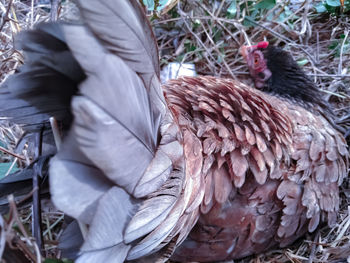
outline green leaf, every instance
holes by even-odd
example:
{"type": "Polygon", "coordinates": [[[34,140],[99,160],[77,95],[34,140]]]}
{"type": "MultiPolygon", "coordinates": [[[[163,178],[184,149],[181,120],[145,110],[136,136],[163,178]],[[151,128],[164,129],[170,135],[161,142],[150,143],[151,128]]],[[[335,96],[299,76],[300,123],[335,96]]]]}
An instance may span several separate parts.
{"type": "Polygon", "coordinates": [[[257,9],[269,9],[273,8],[276,4],[276,0],[262,0],[262,1],[255,5],[254,7],[257,9]]]}
{"type": "Polygon", "coordinates": [[[176,58],[176,61],[182,63],[184,58],[184,54],[180,54],[182,55],[178,55],[176,58]]]}
{"type": "Polygon", "coordinates": [[[327,10],[328,13],[336,15],[337,11],[337,9],[340,7],[329,6],[331,5],[325,4],[325,6],[327,10]]]}
{"type": "Polygon", "coordinates": [[[159,4],[157,8],[157,11],[161,11],[164,7],[165,8],[169,1],[170,0],[159,0],[159,3],[157,4],[159,4]]]}
{"type": "Polygon", "coordinates": [[[350,1],[348,0],[346,0],[344,4],[345,6],[345,12],[349,11],[350,9],[350,1]]]}
{"type": "MultiPolygon", "coordinates": [[[[285,11],[284,12],[286,16],[290,16],[293,12],[287,7],[284,8],[285,11]]],[[[293,17],[295,17],[294,15],[293,17]]]]}
{"type": "Polygon", "coordinates": [[[309,62],[308,59],[300,59],[302,60],[298,60],[297,63],[299,66],[303,66],[307,64],[309,62]]]}
{"type": "MultiPolygon", "coordinates": [[[[9,163],[0,163],[0,179],[4,177],[10,168],[12,164],[11,162],[9,163]]],[[[11,169],[10,173],[13,173],[17,171],[18,170],[19,170],[17,165],[16,163],[12,169],[11,169]]]]}
{"type": "Polygon", "coordinates": [[[250,22],[252,21],[256,21],[257,16],[258,14],[258,10],[254,10],[251,14],[250,16],[245,16],[243,23],[244,26],[248,27],[252,26],[255,27],[256,25],[257,24],[250,22]]]}
{"type": "Polygon", "coordinates": [[[222,38],[222,30],[219,28],[215,26],[216,27],[212,28],[213,33],[212,37],[215,43],[216,42],[217,42],[221,40],[222,38]]]}
{"type": "Polygon", "coordinates": [[[154,0],[143,0],[143,4],[146,6],[149,11],[153,11],[155,7],[155,5],[154,0]]]}
{"type": "Polygon", "coordinates": [[[327,47],[332,50],[333,50],[337,48],[339,44],[337,43],[339,42],[334,42],[327,47]]]}
{"type": "Polygon", "coordinates": [[[232,0],[231,4],[230,5],[227,10],[227,11],[230,15],[235,16],[237,12],[237,4],[236,0],[232,0]]]}
{"type": "MultiPolygon", "coordinates": [[[[328,49],[333,50],[334,50],[334,55],[335,57],[339,57],[341,52],[341,48],[343,44],[343,40],[344,41],[342,36],[340,36],[340,39],[333,41],[328,47],[328,49]]],[[[343,50],[343,54],[348,54],[350,51],[350,45],[349,41],[347,41],[344,43],[343,50]]]]}
{"type": "Polygon", "coordinates": [[[320,3],[316,5],[315,8],[318,13],[322,13],[327,11],[326,7],[325,7],[324,3],[320,3]]]}
{"type": "Polygon", "coordinates": [[[337,7],[341,5],[340,0],[326,0],[327,5],[334,7],[337,7]]]}
{"type": "Polygon", "coordinates": [[[223,56],[219,55],[217,59],[217,63],[220,64],[221,64],[223,60],[223,56]]]}

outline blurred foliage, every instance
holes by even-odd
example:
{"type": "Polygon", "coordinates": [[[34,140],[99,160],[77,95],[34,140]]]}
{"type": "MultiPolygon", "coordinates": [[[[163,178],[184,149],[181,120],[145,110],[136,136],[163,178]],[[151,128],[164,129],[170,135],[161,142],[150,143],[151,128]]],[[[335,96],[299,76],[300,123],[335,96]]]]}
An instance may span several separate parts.
{"type": "Polygon", "coordinates": [[[248,27],[252,26],[254,27],[258,21],[266,15],[266,21],[275,21],[282,22],[287,19],[291,22],[298,18],[291,10],[287,2],[283,5],[276,3],[276,0],[247,1],[243,1],[231,0],[228,8],[227,9],[227,18],[235,18],[240,19],[245,9],[245,19],[243,25],[248,27]],[[236,16],[239,10],[239,17],[236,16]]]}
{"type": "MultiPolygon", "coordinates": [[[[0,139],[0,147],[6,148],[7,144],[6,142],[0,139]]],[[[3,157],[4,154],[1,150],[0,153],[0,161],[2,156],[3,157]]]]}
{"type": "Polygon", "coordinates": [[[344,1],[344,5],[343,7],[340,0],[324,0],[319,3],[315,5],[315,8],[318,13],[328,13],[333,15],[337,15],[337,16],[350,11],[350,0],[346,0],[344,1]]]}
{"type": "Polygon", "coordinates": [[[170,0],[142,0],[144,5],[147,7],[148,11],[160,11],[167,5],[170,0]]]}
{"type": "MultiPolygon", "coordinates": [[[[11,160],[9,163],[9,159],[8,155],[0,151],[0,161],[4,161],[5,159],[5,162],[1,162],[0,165],[0,179],[4,177],[6,175],[10,168],[11,168],[10,174],[11,173],[15,172],[18,170],[19,170],[17,163],[14,165],[11,169],[12,162],[11,160]]],[[[0,139],[0,146],[6,149],[8,144],[6,141],[0,139]]]]}
{"type": "MultiPolygon", "coordinates": [[[[0,179],[4,177],[10,168],[12,164],[12,163],[8,162],[10,163],[0,163],[0,179]]],[[[11,173],[15,172],[19,169],[16,163],[12,168],[10,172],[11,173]]]]}
{"type": "Polygon", "coordinates": [[[348,39],[345,40],[345,43],[344,40],[345,36],[343,33],[338,40],[337,38],[334,42],[333,40],[332,44],[329,47],[330,50],[334,50],[334,56],[336,57],[340,57],[341,49],[341,48],[343,44],[344,41],[343,52],[343,54],[349,54],[350,52],[350,44],[348,39]]]}

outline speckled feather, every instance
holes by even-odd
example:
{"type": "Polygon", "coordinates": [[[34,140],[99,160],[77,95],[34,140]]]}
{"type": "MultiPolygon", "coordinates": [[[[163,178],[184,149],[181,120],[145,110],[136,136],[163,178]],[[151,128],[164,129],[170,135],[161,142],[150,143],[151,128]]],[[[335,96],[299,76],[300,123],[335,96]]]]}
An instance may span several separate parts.
{"type": "MultiPolygon", "coordinates": [[[[175,252],[173,258],[180,261],[211,261],[239,258],[264,251],[273,246],[287,246],[308,231],[313,232],[324,217],[330,226],[334,224],[339,206],[339,186],[347,173],[348,152],[342,135],[331,126],[320,114],[312,113],[288,100],[273,96],[248,87],[241,83],[233,80],[210,77],[202,77],[194,78],[184,77],[170,82],[164,86],[167,103],[178,123],[182,132],[189,132],[197,136],[202,145],[203,151],[185,153],[186,160],[193,158],[204,160],[202,166],[197,163],[196,167],[202,167],[204,197],[201,204],[199,221],[186,240],[175,252]]],[[[184,146],[192,141],[184,140],[184,146]]]]}

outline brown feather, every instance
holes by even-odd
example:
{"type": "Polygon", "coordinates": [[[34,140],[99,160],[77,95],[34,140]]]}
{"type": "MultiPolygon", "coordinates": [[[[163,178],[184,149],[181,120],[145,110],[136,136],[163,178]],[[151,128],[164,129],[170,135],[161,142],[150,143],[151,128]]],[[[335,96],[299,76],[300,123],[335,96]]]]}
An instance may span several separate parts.
{"type": "Polygon", "coordinates": [[[254,145],[256,142],[255,136],[254,134],[246,124],[245,129],[245,136],[247,141],[250,145],[254,145]]]}
{"type": "Polygon", "coordinates": [[[227,170],[223,165],[220,169],[215,169],[213,174],[215,187],[215,197],[216,201],[222,204],[226,201],[232,190],[232,183],[230,179],[230,177],[227,170]]]}
{"type": "Polygon", "coordinates": [[[230,160],[232,172],[233,172],[235,176],[240,177],[244,177],[246,172],[248,168],[248,163],[245,157],[245,156],[242,155],[239,150],[234,150],[234,151],[230,153],[230,160]]]}

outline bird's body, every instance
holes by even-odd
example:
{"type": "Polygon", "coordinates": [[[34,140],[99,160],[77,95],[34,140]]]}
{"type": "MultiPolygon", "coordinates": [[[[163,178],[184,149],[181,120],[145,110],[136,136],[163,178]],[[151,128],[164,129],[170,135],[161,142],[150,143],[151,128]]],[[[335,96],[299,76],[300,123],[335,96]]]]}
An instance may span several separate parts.
{"type": "Polygon", "coordinates": [[[215,261],[234,258],[239,258],[264,251],[274,246],[286,246],[308,231],[313,232],[321,221],[334,224],[339,206],[339,186],[346,175],[348,154],[343,136],[323,117],[324,113],[316,103],[311,111],[305,107],[311,103],[271,94],[249,87],[237,81],[212,77],[184,78],[171,81],[162,87],[159,82],[159,62],[156,44],[150,27],[137,1],[107,1],[85,0],[79,2],[84,24],[51,24],[39,26],[35,31],[22,34],[24,50],[29,54],[26,66],[5,84],[3,98],[12,102],[0,112],[32,127],[37,127],[47,116],[53,115],[62,120],[69,119],[62,146],[50,163],[50,191],[56,207],[90,227],[77,262],[120,262],[143,259],[166,261],[174,252],[173,259],[181,261],[215,261]],[[46,103],[45,94],[46,86],[49,96],[55,103],[46,103]],[[64,61],[69,61],[70,68],[66,69],[64,61]]]}
{"type": "MultiPolygon", "coordinates": [[[[200,166],[204,192],[204,196],[199,209],[199,220],[187,239],[175,252],[174,259],[181,261],[193,261],[208,262],[242,257],[266,251],[269,247],[289,245],[308,231],[313,232],[323,219],[333,226],[339,206],[338,187],[346,175],[347,159],[347,150],[341,134],[336,131],[321,114],[309,111],[294,101],[265,93],[248,87],[241,83],[233,80],[210,77],[186,78],[170,81],[165,87],[166,99],[171,110],[176,118],[182,132],[190,132],[200,143],[198,170],[200,166]]],[[[186,138],[183,146],[186,150],[186,138]]]]}

